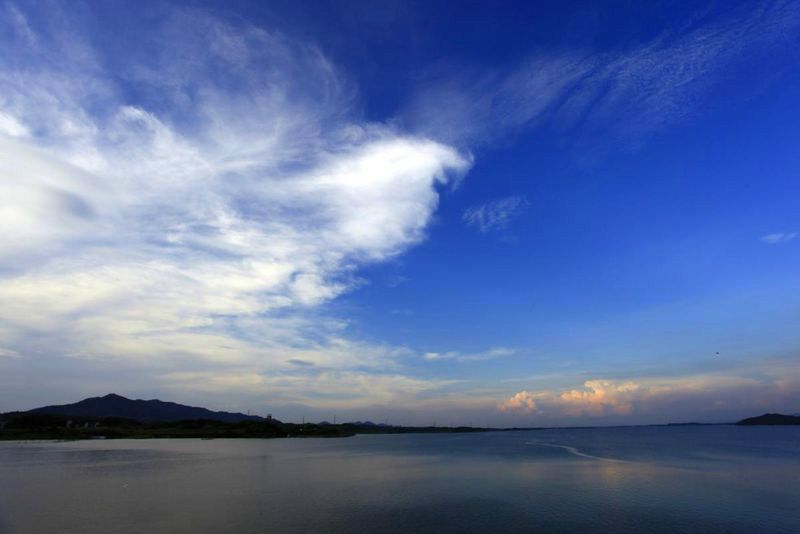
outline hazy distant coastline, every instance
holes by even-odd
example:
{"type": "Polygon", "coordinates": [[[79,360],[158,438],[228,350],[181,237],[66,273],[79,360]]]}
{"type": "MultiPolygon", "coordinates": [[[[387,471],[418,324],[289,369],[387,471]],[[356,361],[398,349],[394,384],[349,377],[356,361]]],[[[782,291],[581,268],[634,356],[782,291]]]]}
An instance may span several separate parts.
{"type": "MultiPolygon", "coordinates": [[[[290,437],[347,437],[359,434],[434,433],[454,433],[508,430],[536,430],[541,428],[495,428],[462,426],[454,427],[431,426],[415,427],[378,424],[369,421],[334,424],[326,422],[297,424],[283,422],[269,416],[265,417],[239,413],[214,411],[204,408],[157,400],[133,400],[112,393],[102,397],[92,397],[72,404],[47,406],[22,412],[12,412],[0,415],[0,440],[130,438],[267,438],[290,437]]],[[[766,414],[737,421],[735,425],[800,425],[800,416],[776,414],[766,414]]],[[[703,423],[672,423],[664,426],[700,425],[703,423]]]]}

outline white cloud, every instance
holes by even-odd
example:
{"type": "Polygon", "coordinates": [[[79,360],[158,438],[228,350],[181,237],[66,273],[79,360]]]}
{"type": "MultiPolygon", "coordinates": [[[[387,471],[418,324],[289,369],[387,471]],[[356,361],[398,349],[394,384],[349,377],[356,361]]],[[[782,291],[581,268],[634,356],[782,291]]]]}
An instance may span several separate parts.
{"type": "Polygon", "coordinates": [[[525,198],[520,196],[511,196],[498,199],[480,205],[472,206],[466,209],[462,217],[465,224],[476,229],[482,233],[487,233],[507,228],[511,221],[520,214],[529,204],[525,198]]]}
{"type": "Polygon", "coordinates": [[[536,411],[537,407],[536,401],[538,395],[524,390],[513,395],[505,401],[498,405],[498,409],[501,411],[512,411],[524,413],[532,413],[536,411]]]}
{"type": "Polygon", "coordinates": [[[446,142],[469,145],[481,144],[489,140],[503,136],[538,119],[561,100],[574,84],[591,73],[595,63],[581,54],[545,54],[527,59],[510,72],[491,72],[486,75],[486,68],[471,76],[463,74],[464,68],[447,81],[424,87],[408,107],[405,113],[406,121],[414,127],[446,142]]]}
{"type": "Polygon", "coordinates": [[[631,413],[633,406],[633,399],[642,387],[635,382],[631,381],[588,380],[583,385],[583,389],[575,389],[558,392],[536,392],[522,391],[514,395],[499,405],[500,411],[517,411],[525,413],[533,413],[543,410],[557,410],[560,414],[573,416],[582,415],[605,415],[609,414],[626,415],[631,413]]]}
{"type": "Polygon", "coordinates": [[[441,361],[448,360],[460,362],[480,361],[492,360],[513,355],[517,352],[513,349],[501,347],[497,347],[486,351],[473,353],[464,353],[456,351],[436,352],[429,352],[424,354],[423,358],[428,361],[441,361]]]}
{"type": "Polygon", "coordinates": [[[21,356],[19,353],[13,350],[0,347],[0,358],[20,358],[21,356]]]}
{"type": "Polygon", "coordinates": [[[772,245],[777,244],[785,243],[791,241],[797,237],[797,232],[781,232],[779,233],[774,233],[765,235],[760,238],[762,242],[772,245]]]}
{"type": "Polygon", "coordinates": [[[521,390],[497,404],[498,412],[528,416],[543,421],[563,421],[572,418],[588,421],[599,419],[609,422],[621,417],[636,418],[653,422],[661,420],[666,414],[678,414],[686,420],[704,420],[722,412],[750,415],[780,405],[791,405],[800,390],[800,376],[795,369],[796,361],[776,363],[775,368],[767,372],[760,368],[747,368],[703,374],[661,378],[645,377],[626,379],[593,379],[584,381],[581,386],[562,389],[521,390]]]}
{"type": "Polygon", "coordinates": [[[438,391],[456,382],[451,380],[419,379],[397,374],[382,373],[378,374],[354,371],[324,371],[319,373],[302,375],[257,373],[248,371],[235,372],[187,372],[168,373],[161,380],[172,388],[211,393],[217,393],[235,390],[244,394],[268,391],[273,402],[287,404],[319,405],[323,403],[326,408],[355,409],[379,405],[398,405],[407,406],[420,402],[420,397],[429,392],[438,391]]]}
{"type": "Polygon", "coordinates": [[[292,358],[328,368],[391,368],[404,349],[362,344],[342,338],[343,322],[319,317],[315,309],[356,285],[355,270],[364,263],[386,261],[424,239],[425,232],[438,203],[437,187],[469,170],[471,157],[443,144],[351,118],[352,89],[316,48],[252,26],[227,23],[195,11],[172,11],[141,47],[159,52],[126,61],[117,57],[114,72],[106,70],[107,61],[74,31],[62,26],[52,36],[36,33],[20,13],[7,37],[18,56],[0,60],[0,225],[7,230],[0,237],[0,342],[15,349],[31,347],[52,357],[144,361],[175,376],[199,365],[245,365],[259,373],[290,367],[292,358]],[[134,103],[122,95],[133,92],[141,96],[134,103]]]}

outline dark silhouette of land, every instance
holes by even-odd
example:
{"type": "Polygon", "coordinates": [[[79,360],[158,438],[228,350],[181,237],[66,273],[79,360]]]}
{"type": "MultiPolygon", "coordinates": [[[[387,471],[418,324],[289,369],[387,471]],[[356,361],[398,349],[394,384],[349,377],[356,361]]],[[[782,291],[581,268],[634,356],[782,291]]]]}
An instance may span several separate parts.
{"type": "Polygon", "coordinates": [[[101,397],[92,397],[72,404],[47,406],[30,410],[29,413],[37,413],[72,416],[93,417],[99,418],[106,417],[114,417],[130,419],[143,422],[160,422],[190,420],[201,420],[220,421],[234,423],[245,421],[261,421],[265,418],[238,413],[212,411],[205,408],[182,405],[177,403],[158,400],[134,400],[112,393],[101,397]]]}
{"type": "Polygon", "coordinates": [[[432,432],[479,432],[493,429],[466,427],[408,427],[362,422],[331,424],[326,422],[297,424],[285,423],[271,417],[266,418],[238,413],[222,412],[157,400],[132,400],[112,393],[102,397],[94,397],[72,404],[40,407],[28,411],[0,414],[0,440],[41,439],[143,438],[247,438],[300,437],[344,437],[358,434],[432,432]]]}
{"type": "Polygon", "coordinates": [[[800,416],[796,415],[786,415],[774,413],[768,413],[755,417],[747,418],[737,422],[736,424],[745,426],[762,425],[800,425],[800,416]]]}
{"type": "MultiPolygon", "coordinates": [[[[0,440],[50,439],[135,438],[262,438],[285,437],[345,437],[360,434],[481,432],[503,430],[541,430],[541,428],[507,428],[445,427],[435,426],[419,427],[395,426],[364,421],[336,424],[326,422],[297,424],[283,422],[273,418],[227,412],[221,412],[157,400],[133,400],[112,393],[101,397],[92,397],[73,404],[47,406],[26,411],[0,414],[0,440]]],[[[800,425],[800,415],[765,414],[739,421],[736,425],[800,425]]],[[[666,426],[698,425],[702,423],[672,423],[666,426]]],[[[567,427],[572,428],[593,428],[589,427],[567,427]]]]}

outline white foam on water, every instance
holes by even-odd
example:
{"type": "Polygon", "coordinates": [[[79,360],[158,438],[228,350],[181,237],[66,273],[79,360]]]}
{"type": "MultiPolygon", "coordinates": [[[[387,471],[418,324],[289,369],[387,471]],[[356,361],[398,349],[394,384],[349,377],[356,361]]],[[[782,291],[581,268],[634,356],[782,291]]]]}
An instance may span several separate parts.
{"type": "Polygon", "coordinates": [[[585,453],[574,447],[565,445],[545,443],[534,441],[526,441],[525,445],[535,445],[563,449],[574,455],[585,458],[608,462],[623,463],[627,463],[627,461],[615,459],[597,456],[585,453]]]}

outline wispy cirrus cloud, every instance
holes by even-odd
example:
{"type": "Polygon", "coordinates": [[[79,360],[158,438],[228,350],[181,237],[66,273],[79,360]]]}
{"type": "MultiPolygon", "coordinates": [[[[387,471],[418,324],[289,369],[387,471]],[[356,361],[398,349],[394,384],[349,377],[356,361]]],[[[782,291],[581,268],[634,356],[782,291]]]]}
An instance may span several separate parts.
{"type": "Polygon", "coordinates": [[[510,196],[491,201],[480,205],[471,206],[465,210],[462,216],[462,220],[466,225],[475,229],[484,234],[505,229],[509,226],[513,219],[517,217],[529,206],[529,202],[522,196],[510,196]]]}
{"type": "Polygon", "coordinates": [[[513,349],[502,347],[498,347],[483,352],[471,353],[464,353],[456,351],[438,352],[428,352],[423,355],[424,359],[428,361],[454,361],[458,362],[485,361],[514,355],[517,351],[513,349]]]}
{"type": "Polygon", "coordinates": [[[0,358],[20,358],[21,356],[19,353],[13,350],[0,347],[0,358]]]}
{"type": "Polygon", "coordinates": [[[450,76],[439,76],[441,81],[422,86],[416,98],[407,106],[403,118],[411,127],[448,143],[470,146],[492,143],[525,128],[549,126],[568,135],[571,142],[583,147],[589,142],[638,144],[649,135],[701,112],[711,95],[724,89],[729,72],[755,60],[760,64],[759,74],[751,76],[753,91],[781,72],[792,68],[800,55],[794,45],[800,29],[800,9],[794,1],[773,2],[763,1],[728,7],[712,19],[700,9],[695,20],[643,42],[614,51],[599,53],[590,49],[545,49],[514,65],[471,71],[461,66],[450,76]]]}
{"type": "MultiPolygon", "coordinates": [[[[289,370],[306,377],[317,366],[352,373],[398,373],[394,362],[404,349],[359,343],[342,336],[346,322],[318,315],[318,307],[354,287],[357,267],[391,259],[421,241],[438,202],[437,186],[468,171],[471,157],[443,144],[381,124],[361,121],[352,110],[354,93],[349,83],[317,48],[273,31],[215,17],[203,11],[164,8],[150,31],[134,37],[141,46],[120,57],[108,57],[57,13],[37,14],[44,27],[30,21],[24,10],[7,3],[0,44],[15,53],[0,57],[0,225],[11,230],[0,235],[0,341],[12,351],[31,352],[50,358],[146,362],[162,376],[179,377],[184,386],[195,376],[186,370],[210,365],[244,377],[289,370]]],[[[197,384],[209,378],[200,372],[197,384]]]]}
{"type": "Polygon", "coordinates": [[[343,410],[361,409],[378,405],[409,405],[419,402],[419,397],[431,392],[438,392],[456,382],[452,380],[420,379],[397,373],[368,374],[351,370],[324,370],[316,373],[303,374],[281,373],[251,373],[187,371],[171,373],[163,377],[164,381],[177,390],[187,389],[192,392],[221,393],[236,390],[244,394],[258,394],[268,389],[273,403],[312,406],[322,406],[343,410]]]}
{"type": "Polygon", "coordinates": [[[791,241],[797,237],[797,232],[779,232],[765,235],[759,239],[763,242],[772,245],[784,243],[791,241]]]}

